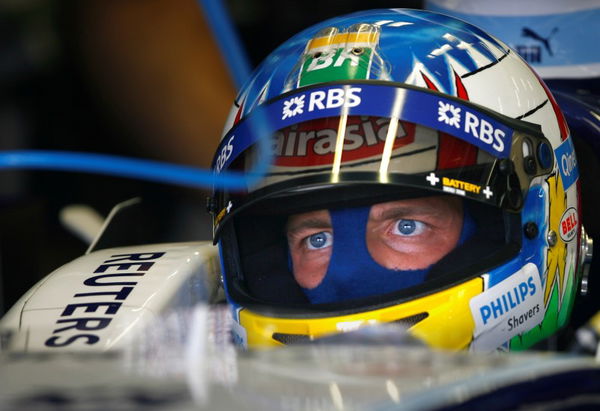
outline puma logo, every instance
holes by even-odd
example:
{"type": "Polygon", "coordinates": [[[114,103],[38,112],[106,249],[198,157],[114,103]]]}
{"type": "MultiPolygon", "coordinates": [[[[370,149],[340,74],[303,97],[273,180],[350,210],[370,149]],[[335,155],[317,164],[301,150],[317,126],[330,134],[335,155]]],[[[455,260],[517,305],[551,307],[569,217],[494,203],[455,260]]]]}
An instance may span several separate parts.
{"type": "Polygon", "coordinates": [[[521,33],[522,37],[527,37],[533,39],[542,43],[550,56],[554,56],[552,50],[550,46],[550,40],[553,35],[559,31],[557,27],[553,28],[549,36],[547,37],[543,37],[531,29],[523,26],[521,33]]]}

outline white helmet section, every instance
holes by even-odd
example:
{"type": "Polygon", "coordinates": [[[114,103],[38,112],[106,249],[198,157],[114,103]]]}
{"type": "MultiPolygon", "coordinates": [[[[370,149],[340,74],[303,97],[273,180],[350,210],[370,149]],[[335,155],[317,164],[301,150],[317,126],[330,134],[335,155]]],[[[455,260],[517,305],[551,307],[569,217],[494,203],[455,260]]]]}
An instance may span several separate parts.
{"type": "MultiPolygon", "coordinates": [[[[471,102],[479,104],[509,117],[530,122],[540,125],[544,134],[554,146],[559,146],[563,138],[560,131],[559,122],[564,120],[557,118],[554,107],[554,101],[540,81],[532,72],[525,62],[516,53],[512,51],[504,57],[499,57],[497,62],[483,63],[483,67],[479,71],[467,73],[459,63],[451,64],[461,78],[471,102]]],[[[416,85],[427,87],[421,77],[415,76],[420,81],[416,85]]],[[[483,56],[478,56],[474,50],[470,56],[487,59],[483,56]]]]}
{"type": "Polygon", "coordinates": [[[175,310],[189,308],[199,303],[207,303],[213,298],[218,285],[218,253],[216,248],[208,243],[180,243],[147,245],[100,250],[81,257],[67,264],[45,277],[18,301],[0,322],[0,330],[8,350],[12,352],[106,351],[122,349],[151,322],[175,310]]]}

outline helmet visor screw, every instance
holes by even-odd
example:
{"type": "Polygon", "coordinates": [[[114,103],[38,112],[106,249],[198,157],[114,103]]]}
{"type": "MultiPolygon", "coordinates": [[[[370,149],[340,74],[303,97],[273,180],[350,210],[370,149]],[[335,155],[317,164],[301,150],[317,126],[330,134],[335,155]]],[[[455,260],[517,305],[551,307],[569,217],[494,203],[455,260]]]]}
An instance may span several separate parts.
{"type": "Polygon", "coordinates": [[[524,232],[525,236],[529,239],[533,239],[536,238],[539,232],[538,225],[533,222],[527,222],[524,227],[524,232]]]}
{"type": "Polygon", "coordinates": [[[551,247],[555,246],[557,242],[557,235],[555,231],[551,230],[548,232],[547,239],[548,245],[551,247]]]}
{"type": "Polygon", "coordinates": [[[524,158],[524,160],[523,167],[527,174],[531,175],[535,175],[537,171],[537,165],[535,160],[533,156],[528,156],[524,158]]]}

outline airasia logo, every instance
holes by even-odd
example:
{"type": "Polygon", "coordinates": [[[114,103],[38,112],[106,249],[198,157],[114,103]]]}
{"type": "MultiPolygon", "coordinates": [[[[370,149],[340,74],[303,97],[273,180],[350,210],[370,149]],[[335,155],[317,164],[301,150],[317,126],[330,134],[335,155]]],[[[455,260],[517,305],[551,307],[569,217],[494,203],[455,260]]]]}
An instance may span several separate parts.
{"type": "Polygon", "coordinates": [[[576,235],[579,222],[578,221],[578,215],[577,210],[573,207],[569,207],[564,213],[560,220],[559,233],[563,241],[567,242],[572,240],[576,235]]]}
{"type": "MultiPolygon", "coordinates": [[[[274,139],[274,146],[275,164],[279,166],[296,167],[325,165],[332,164],[336,145],[340,117],[313,120],[286,128],[276,133],[274,139]]],[[[389,128],[389,119],[371,117],[349,116],[346,124],[343,147],[342,163],[381,155],[389,128]]],[[[415,125],[411,123],[405,123],[399,122],[393,147],[394,149],[414,142],[415,125]]]]}

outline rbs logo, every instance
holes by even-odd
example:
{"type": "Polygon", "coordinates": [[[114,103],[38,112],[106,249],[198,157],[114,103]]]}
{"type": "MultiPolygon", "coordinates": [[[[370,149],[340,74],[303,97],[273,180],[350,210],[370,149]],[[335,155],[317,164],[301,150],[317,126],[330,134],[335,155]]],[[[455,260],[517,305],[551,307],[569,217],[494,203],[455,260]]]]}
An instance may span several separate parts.
{"type": "Polygon", "coordinates": [[[283,102],[282,115],[281,120],[294,117],[305,112],[305,108],[307,112],[312,112],[316,110],[330,109],[342,107],[355,107],[361,104],[361,98],[360,96],[361,88],[357,87],[346,87],[342,88],[331,88],[326,91],[322,90],[314,91],[308,94],[308,103],[306,100],[305,95],[293,97],[283,102]]]}
{"type": "Polygon", "coordinates": [[[220,173],[223,167],[231,156],[233,152],[234,148],[232,144],[235,136],[233,136],[228,140],[227,144],[223,146],[219,155],[216,160],[215,165],[215,169],[216,173],[220,173]]]}
{"type": "Polygon", "coordinates": [[[463,118],[460,107],[456,107],[452,104],[438,101],[438,122],[442,122],[459,130],[480,141],[486,145],[489,145],[498,152],[503,152],[505,148],[504,138],[506,133],[502,130],[494,127],[494,125],[470,112],[465,110],[463,118]]]}

